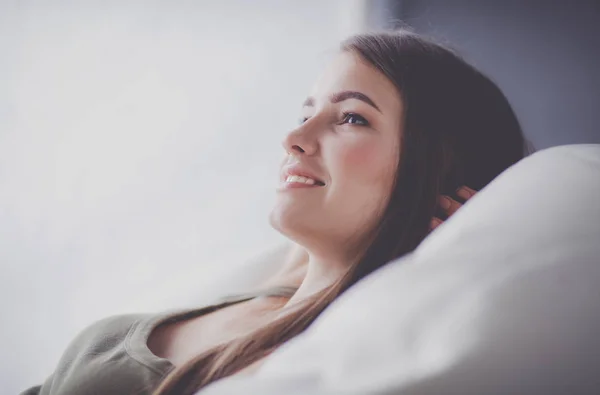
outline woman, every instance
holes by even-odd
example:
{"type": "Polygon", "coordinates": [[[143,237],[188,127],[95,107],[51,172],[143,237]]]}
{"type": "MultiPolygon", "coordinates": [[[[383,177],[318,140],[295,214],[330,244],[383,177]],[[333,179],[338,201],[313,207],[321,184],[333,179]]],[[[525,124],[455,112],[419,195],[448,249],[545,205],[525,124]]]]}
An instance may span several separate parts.
{"type": "Polygon", "coordinates": [[[235,374],[250,374],[274,349],[305,330],[334,299],[360,279],[394,259],[413,250],[441,220],[436,217],[453,213],[460,204],[448,197],[456,192],[464,201],[524,155],[525,142],[515,114],[497,86],[454,53],[413,33],[401,31],[354,36],[343,43],[339,53],[317,82],[303,106],[301,124],[284,139],[286,158],[282,167],[277,202],[270,216],[271,225],[298,245],[298,255],[270,280],[262,293],[231,298],[219,304],[191,311],[153,316],[132,315],[109,318],[90,326],[71,343],[53,376],[43,386],[30,389],[24,394],[190,394],[221,378],[235,374]]]}

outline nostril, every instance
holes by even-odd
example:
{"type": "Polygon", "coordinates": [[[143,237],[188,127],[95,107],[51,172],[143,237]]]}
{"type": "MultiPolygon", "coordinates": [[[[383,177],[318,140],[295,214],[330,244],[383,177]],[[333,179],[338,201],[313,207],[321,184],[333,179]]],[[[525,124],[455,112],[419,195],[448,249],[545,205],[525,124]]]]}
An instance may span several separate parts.
{"type": "Polygon", "coordinates": [[[298,145],[294,145],[291,147],[295,150],[301,152],[299,153],[303,153],[306,151],[304,150],[299,146],[298,145]]]}

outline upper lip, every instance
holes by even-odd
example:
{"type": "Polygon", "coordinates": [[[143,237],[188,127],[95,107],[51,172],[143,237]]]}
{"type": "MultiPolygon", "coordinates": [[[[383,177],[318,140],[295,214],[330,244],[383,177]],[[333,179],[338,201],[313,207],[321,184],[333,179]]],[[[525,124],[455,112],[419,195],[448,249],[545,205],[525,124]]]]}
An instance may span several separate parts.
{"type": "Polygon", "coordinates": [[[290,165],[286,166],[282,169],[281,176],[282,181],[284,181],[290,176],[300,176],[312,179],[319,183],[324,184],[324,182],[308,169],[300,164],[290,165]]]}

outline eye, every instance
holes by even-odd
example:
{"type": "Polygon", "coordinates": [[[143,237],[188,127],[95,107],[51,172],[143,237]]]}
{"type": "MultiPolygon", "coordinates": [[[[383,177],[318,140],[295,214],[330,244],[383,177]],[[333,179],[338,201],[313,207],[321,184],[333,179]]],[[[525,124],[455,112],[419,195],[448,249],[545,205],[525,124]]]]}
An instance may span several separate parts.
{"type": "Polygon", "coordinates": [[[363,117],[361,115],[354,113],[348,112],[343,114],[343,118],[340,124],[344,124],[346,123],[355,125],[360,126],[369,126],[369,122],[363,117]]]}

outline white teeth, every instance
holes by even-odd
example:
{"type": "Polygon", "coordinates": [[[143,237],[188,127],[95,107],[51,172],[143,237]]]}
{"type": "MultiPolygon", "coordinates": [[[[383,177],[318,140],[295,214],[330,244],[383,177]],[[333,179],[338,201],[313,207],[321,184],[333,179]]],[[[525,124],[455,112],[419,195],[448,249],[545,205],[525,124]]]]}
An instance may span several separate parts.
{"type": "Polygon", "coordinates": [[[292,175],[287,177],[286,182],[291,183],[304,183],[309,185],[313,185],[317,182],[313,179],[301,176],[292,175]]]}

